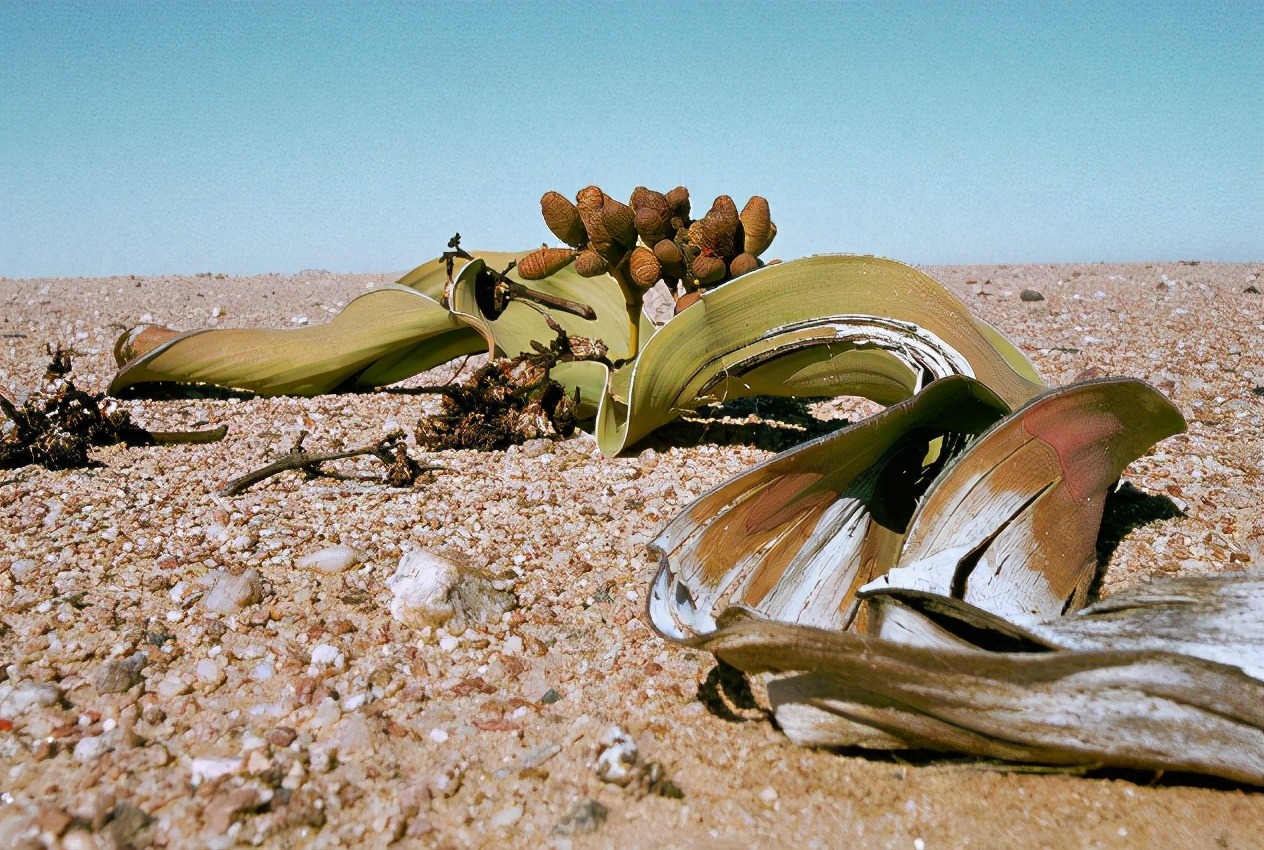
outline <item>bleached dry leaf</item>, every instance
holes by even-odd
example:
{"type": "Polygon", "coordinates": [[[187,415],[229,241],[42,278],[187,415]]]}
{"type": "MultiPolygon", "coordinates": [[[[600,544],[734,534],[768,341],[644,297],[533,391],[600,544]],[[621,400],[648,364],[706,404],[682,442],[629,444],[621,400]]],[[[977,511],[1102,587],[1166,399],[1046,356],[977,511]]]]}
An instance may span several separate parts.
{"type": "Polygon", "coordinates": [[[649,609],[654,624],[664,635],[678,640],[713,630],[716,616],[731,605],[751,609],[766,618],[830,628],[846,628],[847,612],[856,589],[893,566],[915,504],[953,452],[1009,411],[1006,405],[982,384],[961,376],[934,382],[920,394],[845,429],[791,449],[726,482],[690,505],[662,531],[650,548],[663,554],[663,564],[652,588],[649,609]],[[929,460],[932,444],[939,446],[936,458],[929,460]]]}
{"type": "Polygon", "coordinates": [[[1264,783],[1264,656],[1264,574],[1253,572],[1170,580],[1125,592],[1074,615],[1054,618],[1023,629],[959,600],[900,589],[874,594],[864,604],[881,608],[870,620],[883,625],[878,637],[745,618],[691,642],[749,673],[770,672],[766,692],[781,727],[792,740],[807,745],[939,749],[1004,760],[1198,772],[1256,784],[1264,783]]]}
{"type": "Polygon", "coordinates": [[[1114,377],[1047,391],[970,443],[1007,412],[1004,403],[976,381],[958,376],[935,382],[917,396],[853,426],[788,451],[721,485],[686,508],[651,545],[664,559],[650,595],[649,616],[662,634],[677,640],[713,630],[717,616],[730,606],[743,607],[769,619],[827,628],[851,626],[856,593],[896,585],[961,598],[1013,620],[1031,621],[1081,608],[1094,575],[1096,538],[1106,491],[1130,462],[1158,440],[1184,429],[1183,418],[1161,394],[1138,381],[1114,377]]]}

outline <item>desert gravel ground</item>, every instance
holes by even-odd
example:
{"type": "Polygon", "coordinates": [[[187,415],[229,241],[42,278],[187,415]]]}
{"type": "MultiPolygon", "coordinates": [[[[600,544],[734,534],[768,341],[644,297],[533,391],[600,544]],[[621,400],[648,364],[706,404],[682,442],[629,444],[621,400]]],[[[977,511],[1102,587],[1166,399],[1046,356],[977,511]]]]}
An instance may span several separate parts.
{"type": "MultiPolygon", "coordinates": [[[[91,470],[0,469],[0,848],[450,846],[1120,847],[1256,847],[1264,830],[1264,794],[1182,776],[1013,772],[960,759],[863,757],[796,748],[758,713],[698,698],[715,664],[709,656],[668,646],[648,629],[641,613],[653,564],[643,545],[693,497],[770,453],[708,436],[692,446],[655,443],[616,460],[601,456],[589,435],[491,453],[446,452],[426,457],[444,468],[412,491],[388,488],[371,458],[335,464],[339,477],[278,476],[238,497],[213,495],[229,479],[288,449],[302,430],[313,451],[369,442],[435,408],[433,397],[387,392],[302,399],[126,401],[138,423],[157,430],[228,425],[228,438],[215,445],[100,449],[91,470]],[[446,554],[512,585],[519,607],[494,624],[457,634],[408,628],[392,618],[387,580],[413,548],[446,554]],[[619,726],[683,797],[602,782],[593,766],[610,726],[619,726]],[[339,543],[364,554],[343,571],[301,570],[296,560],[339,543]]],[[[1264,295],[1264,264],[1157,263],[942,267],[926,269],[1025,349],[1051,384],[1107,373],[1143,377],[1175,399],[1191,426],[1130,467],[1126,477],[1146,492],[1171,497],[1187,515],[1138,528],[1117,549],[1102,587],[1105,593],[1161,575],[1219,572],[1260,561],[1264,459],[1264,295]],[[1024,288],[1042,292],[1044,301],[1020,301],[1024,288]]],[[[49,343],[73,346],[76,383],[103,392],[114,371],[111,347],[121,328],[145,320],[175,326],[283,326],[323,322],[354,296],[396,275],[296,274],[0,281],[0,387],[17,395],[43,373],[49,343]]],[[[844,415],[855,408],[825,403],[818,415],[844,415]]],[[[412,382],[446,380],[451,369],[412,382]]]]}

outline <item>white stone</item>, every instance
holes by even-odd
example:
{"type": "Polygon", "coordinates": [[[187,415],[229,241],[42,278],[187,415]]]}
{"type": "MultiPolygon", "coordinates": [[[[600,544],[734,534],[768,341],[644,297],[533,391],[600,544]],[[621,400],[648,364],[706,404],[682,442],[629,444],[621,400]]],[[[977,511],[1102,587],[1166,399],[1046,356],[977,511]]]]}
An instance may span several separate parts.
{"type": "Polygon", "coordinates": [[[191,764],[191,781],[195,786],[206,780],[212,780],[240,772],[243,766],[243,758],[209,757],[193,758],[191,764]]]}
{"type": "Polygon", "coordinates": [[[445,743],[449,738],[449,734],[444,730],[440,728],[436,728],[431,730],[428,737],[433,741],[437,743],[445,743]]]}
{"type": "Polygon", "coordinates": [[[524,810],[523,806],[519,804],[505,808],[495,813],[490,820],[490,825],[494,828],[506,828],[515,825],[523,814],[524,810]]]}
{"type": "Polygon", "coordinates": [[[425,550],[417,550],[406,554],[401,558],[396,573],[386,582],[394,595],[390,608],[393,617],[406,625],[416,628],[442,625],[456,613],[449,596],[459,577],[459,567],[455,562],[425,550]]]}
{"type": "Polygon", "coordinates": [[[312,649],[311,660],[311,665],[317,667],[324,666],[342,670],[345,666],[345,655],[336,647],[329,644],[321,644],[312,649]]]}
{"type": "Polygon", "coordinates": [[[109,748],[103,736],[86,736],[77,742],[73,751],[73,756],[76,761],[87,764],[94,761],[106,752],[109,748]]]}
{"type": "Polygon", "coordinates": [[[308,570],[325,574],[337,574],[345,571],[361,561],[363,557],[362,553],[350,547],[339,545],[334,545],[309,554],[300,558],[295,561],[295,567],[304,570],[308,570]]]}

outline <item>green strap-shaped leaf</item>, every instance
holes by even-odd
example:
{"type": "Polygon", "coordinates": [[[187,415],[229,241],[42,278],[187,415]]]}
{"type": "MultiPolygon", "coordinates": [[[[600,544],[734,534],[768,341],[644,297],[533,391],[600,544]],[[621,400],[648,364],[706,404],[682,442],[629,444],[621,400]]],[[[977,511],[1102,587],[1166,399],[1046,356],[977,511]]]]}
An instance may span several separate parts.
{"type": "Polygon", "coordinates": [[[636,361],[612,376],[597,421],[597,439],[604,453],[616,454],[684,411],[714,401],[757,395],[862,395],[886,404],[908,398],[932,379],[964,373],[982,382],[1013,408],[1023,403],[1043,386],[1029,362],[1015,346],[990,327],[974,319],[962,303],[931,278],[902,263],[868,256],[825,255],[764,267],[711,290],[668,323],[644,345],[636,361]]]}
{"type": "Polygon", "coordinates": [[[409,374],[438,365],[460,355],[481,350],[483,340],[433,299],[410,288],[391,284],[358,297],[328,324],[295,329],[205,329],[180,334],[122,366],[108,390],[115,395],[127,387],[147,382],[201,382],[268,395],[318,395],[351,385],[367,387],[408,376],[388,360],[376,369],[380,361],[410,350],[409,374]],[[375,374],[370,381],[357,380],[364,373],[375,374]]]}
{"type": "MultiPolygon", "coordinates": [[[[599,361],[561,364],[552,377],[581,395],[581,415],[595,415],[597,442],[613,456],[686,410],[717,400],[753,395],[861,395],[889,404],[911,396],[932,379],[952,374],[973,375],[1013,407],[1040,389],[1039,379],[1024,356],[995,330],[977,320],[936,282],[906,265],[870,257],[820,256],[767,267],[714,289],[659,330],[642,317],[640,357],[612,372],[599,361]]],[[[523,255],[486,253],[460,267],[449,293],[450,312],[439,304],[448,277],[441,258],[419,266],[394,285],[360,296],[329,324],[293,330],[211,329],[180,334],[122,366],[111,387],[112,393],[148,381],[203,382],[270,395],[312,395],[337,389],[381,387],[480,348],[507,357],[534,350],[531,342],[547,344],[556,336],[536,307],[517,299],[492,319],[479,310],[478,290],[488,267],[499,270],[523,255]]],[[[589,320],[554,310],[550,315],[568,333],[604,342],[614,361],[627,357],[629,344],[624,299],[616,282],[607,276],[585,279],[569,268],[529,287],[591,306],[596,318],[589,320]]]]}

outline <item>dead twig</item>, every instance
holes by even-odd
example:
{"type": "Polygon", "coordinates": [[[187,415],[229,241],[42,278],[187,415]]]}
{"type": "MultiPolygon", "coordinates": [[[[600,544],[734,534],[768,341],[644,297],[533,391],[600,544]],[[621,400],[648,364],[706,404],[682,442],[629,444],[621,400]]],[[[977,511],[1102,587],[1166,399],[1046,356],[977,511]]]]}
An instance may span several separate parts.
{"type": "Polygon", "coordinates": [[[424,466],[407,455],[403,431],[394,431],[376,443],[356,448],[330,452],[310,452],[302,449],[302,442],[307,432],[302,432],[294,448],[277,460],[230,481],[217,495],[224,496],[239,495],[254,485],[282,472],[290,470],[302,470],[312,475],[322,474],[319,469],[320,464],[332,461],[362,456],[374,456],[388,468],[387,482],[394,487],[411,487],[424,472],[442,469],[438,466],[424,466]]]}

